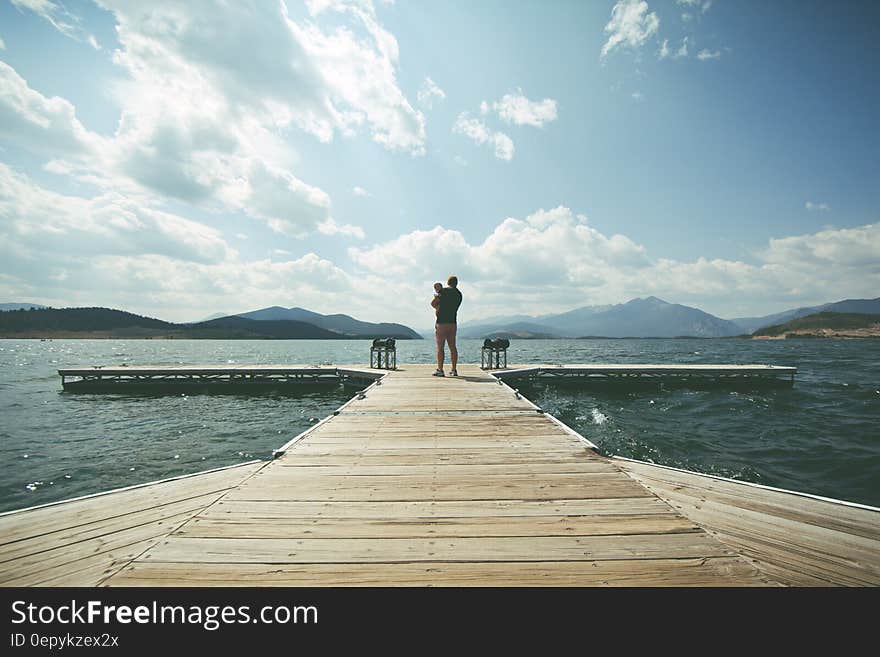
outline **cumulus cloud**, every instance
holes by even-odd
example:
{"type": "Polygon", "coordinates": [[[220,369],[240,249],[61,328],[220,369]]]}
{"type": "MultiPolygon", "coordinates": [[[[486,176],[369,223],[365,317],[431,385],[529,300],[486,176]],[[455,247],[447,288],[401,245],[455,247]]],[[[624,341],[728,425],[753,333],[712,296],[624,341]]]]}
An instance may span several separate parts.
{"type": "Polygon", "coordinates": [[[50,23],[58,31],[68,37],[78,41],[84,41],[96,49],[101,48],[94,36],[89,33],[82,27],[80,18],[71,12],[61,4],[47,0],[11,0],[12,4],[20,10],[28,10],[50,23]]]}
{"type": "Polygon", "coordinates": [[[826,203],[818,203],[810,201],[805,202],[805,209],[809,211],[826,211],[830,210],[830,206],[826,203]]]}
{"type": "MultiPolygon", "coordinates": [[[[519,89],[514,93],[505,94],[500,100],[493,103],[492,107],[503,121],[517,125],[528,125],[541,128],[547,123],[555,121],[557,117],[557,103],[555,99],[546,98],[540,101],[531,101],[519,89]]],[[[485,102],[481,106],[481,113],[485,114],[484,108],[485,102]]]]}
{"type": "Polygon", "coordinates": [[[713,3],[713,0],[677,0],[677,4],[683,6],[688,7],[694,9],[700,9],[701,12],[704,13],[710,9],[713,3]]]}
{"type": "MultiPolygon", "coordinates": [[[[171,31],[161,3],[125,5],[134,18],[121,11],[120,40],[126,47],[113,56],[131,75],[117,90],[123,113],[116,134],[109,139],[88,131],[77,119],[74,106],[62,98],[48,98],[31,88],[12,67],[0,61],[0,136],[14,140],[31,151],[52,156],[45,169],[107,189],[128,193],[143,190],[191,203],[241,211],[266,222],[273,230],[300,237],[316,230],[357,237],[363,231],[353,226],[338,226],[331,220],[329,195],[290,173],[291,155],[277,129],[287,123],[292,108],[267,92],[260,95],[261,86],[270,87],[271,61],[278,54],[254,47],[254,59],[266,69],[239,62],[219,70],[235,47],[223,39],[232,39],[241,51],[244,42],[261,42],[256,33],[266,18],[254,10],[231,25],[216,18],[194,26],[181,19],[171,31]],[[224,33],[215,44],[212,30],[224,33]]],[[[323,120],[310,112],[308,101],[300,118],[321,139],[323,120]]],[[[376,131],[376,141],[393,140],[400,125],[391,118],[386,132],[376,131]]],[[[323,79],[317,72],[311,77],[306,64],[298,73],[305,82],[323,79]]],[[[394,48],[383,41],[382,48],[392,56],[394,48]]],[[[271,40],[270,30],[261,36],[271,40]]]]}
{"type": "Polygon", "coordinates": [[[612,9],[611,18],[604,30],[609,36],[601,51],[602,60],[615,48],[626,46],[637,51],[649,38],[656,34],[659,28],[660,21],[655,12],[648,13],[648,3],[643,0],[619,0],[612,9]]]}
{"type": "Polygon", "coordinates": [[[76,117],[74,106],[66,100],[58,97],[47,98],[35,90],[7,63],[0,61],[0,137],[15,142],[33,151],[58,155],[93,156],[101,149],[103,140],[86,129],[76,117]]]}
{"type": "Polygon", "coordinates": [[[711,51],[708,49],[701,49],[697,55],[697,57],[700,61],[704,61],[716,59],[720,58],[721,54],[720,51],[711,51]]]}
{"type": "Polygon", "coordinates": [[[491,131],[485,123],[478,119],[470,116],[468,112],[463,112],[457,118],[453,126],[453,132],[464,135],[479,145],[486,144],[494,145],[495,158],[509,161],[513,158],[515,149],[512,139],[504,133],[491,131]]]}
{"type": "Polygon", "coordinates": [[[446,94],[430,77],[426,77],[417,95],[418,100],[421,105],[429,109],[432,108],[434,99],[442,100],[446,98],[446,94]]]}
{"type": "MultiPolygon", "coordinates": [[[[377,318],[387,307],[381,281],[372,276],[353,277],[334,263],[311,252],[295,258],[284,248],[274,255],[291,256],[282,261],[243,259],[218,230],[201,223],[144,206],[140,199],[109,193],[91,197],[68,196],[47,190],[28,177],[0,163],[0,296],[17,299],[20,294],[54,305],[97,305],[118,307],[171,319],[188,320],[214,312],[234,299],[254,308],[286,301],[291,305],[302,305],[325,313],[343,310],[377,318]]],[[[355,227],[337,225],[331,220],[318,229],[325,233],[359,232],[355,227]]],[[[237,239],[248,239],[245,234],[236,234],[237,239]]]]}
{"type": "Polygon", "coordinates": [[[668,39],[664,39],[658,51],[657,55],[659,59],[665,59],[670,56],[670,52],[668,44],[668,39]]]}
{"type": "Polygon", "coordinates": [[[318,225],[318,231],[323,234],[328,235],[341,235],[361,239],[365,239],[365,232],[361,227],[349,224],[339,224],[331,218],[324,221],[318,225]]]}
{"type": "Polygon", "coordinates": [[[689,37],[685,36],[682,40],[681,44],[679,48],[676,52],[673,58],[680,58],[688,56],[688,49],[689,37]]]}
{"type": "Polygon", "coordinates": [[[586,217],[572,214],[571,209],[562,206],[548,211],[540,210],[523,220],[508,218],[498,225],[480,245],[470,245],[459,231],[438,226],[429,231],[414,231],[389,242],[368,248],[351,248],[348,253],[356,264],[377,273],[383,271],[409,278],[426,279],[439,268],[450,268],[473,280],[502,280],[534,285],[570,285],[584,279],[592,280],[604,267],[630,267],[644,261],[644,249],[622,235],[607,237],[588,225],[586,217]]]}
{"type": "Polygon", "coordinates": [[[369,191],[364,188],[359,186],[355,186],[352,191],[356,196],[368,197],[372,196],[369,191]]]}
{"type": "Polygon", "coordinates": [[[618,303],[638,296],[655,295],[676,302],[693,304],[729,318],[746,298],[749,306],[765,308],[769,312],[791,305],[826,301],[844,296],[873,296],[880,283],[880,224],[770,240],[767,246],[755,253],[753,262],[700,257],[688,262],[649,255],[645,248],[624,235],[606,235],[591,226],[586,218],[562,206],[549,210],[540,210],[524,219],[506,218],[480,243],[470,243],[460,231],[439,226],[431,230],[413,231],[390,241],[364,248],[351,248],[348,253],[356,265],[369,273],[426,285],[441,272],[457,273],[474,304],[469,312],[474,319],[496,314],[556,312],[587,304],[618,303]]]}
{"type": "Polygon", "coordinates": [[[0,164],[0,232],[7,247],[21,258],[34,258],[42,262],[48,252],[57,256],[54,260],[107,254],[120,255],[159,254],[193,262],[209,262],[227,259],[235,254],[218,231],[203,224],[144,206],[139,200],[112,193],[86,198],[57,194],[39,186],[26,176],[16,172],[4,164],[0,164]]]}

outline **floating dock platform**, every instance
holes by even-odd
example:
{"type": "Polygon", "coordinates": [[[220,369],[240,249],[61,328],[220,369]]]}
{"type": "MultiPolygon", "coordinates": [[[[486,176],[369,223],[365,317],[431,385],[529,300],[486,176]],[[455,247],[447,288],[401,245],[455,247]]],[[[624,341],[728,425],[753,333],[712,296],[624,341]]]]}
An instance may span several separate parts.
{"type": "Polygon", "coordinates": [[[540,409],[493,374],[462,364],[459,377],[432,378],[433,365],[406,365],[394,371],[378,372],[356,368],[327,368],[381,376],[334,413],[277,449],[277,457],[0,515],[0,584],[7,586],[735,586],[877,586],[880,582],[880,509],[600,455],[590,441],[540,409]]]}
{"type": "MultiPolygon", "coordinates": [[[[219,390],[242,386],[285,387],[295,385],[314,385],[339,383],[366,386],[383,375],[386,370],[349,367],[319,366],[243,365],[231,366],[135,366],[72,368],[58,370],[64,389],[70,391],[154,390],[170,387],[209,388],[219,390]]],[[[797,368],[766,365],[702,365],[632,364],[592,364],[588,365],[529,365],[489,371],[502,379],[556,380],[572,380],[578,383],[675,383],[689,385],[716,383],[724,385],[793,385],[797,368]]]]}
{"type": "Polygon", "coordinates": [[[152,391],[173,388],[207,388],[220,390],[243,386],[252,387],[287,387],[293,385],[314,385],[337,384],[361,386],[368,385],[383,375],[383,371],[363,368],[341,368],[332,366],[240,365],[236,366],[127,366],[109,367],[97,366],[85,368],[59,369],[63,388],[68,391],[104,392],[142,390],[152,391]]]}
{"type": "Polygon", "coordinates": [[[615,383],[630,385],[634,383],[670,383],[684,385],[720,384],[724,386],[755,385],[776,385],[793,386],[797,368],[767,365],[661,364],[590,364],[586,365],[531,365],[501,370],[493,370],[494,374],[505,379],[527,379],[531,381],[572,381],[582,385],[593,383],[604,385],[615,383]]]}

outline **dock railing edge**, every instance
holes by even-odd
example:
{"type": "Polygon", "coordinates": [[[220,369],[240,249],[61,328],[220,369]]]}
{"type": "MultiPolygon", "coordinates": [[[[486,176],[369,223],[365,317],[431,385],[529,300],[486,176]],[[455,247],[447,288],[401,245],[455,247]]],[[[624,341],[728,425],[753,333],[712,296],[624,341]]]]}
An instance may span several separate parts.
{"type": "MultiPolygon", "coordinates": [[[[538,412],[545,416],[552,422],[556,424],[567,433],[575,437],[584,443],[589,448],[597,452],[600,451],[598,447],[581,434],[557,418],[551,413],[544,410],[520,393],[518,389],[514,389],[491,371],[487,373],[518,398],[523,400],[538,412]]],[[[538,370],[541,368],[528,368],[517,370],[517,372],[527,372],[530,370],[538,370]]]]}
{"type": "Polygon", "coordinates": [[[78,501],[89,499],[150,486],[194,477],[261,463],[265,464],[271,461],[260,459],[254,459],[249,461],[210,469],[141,483],[60,500],[27,507],[0,512],[0,518],[11,515],[78,501]]]}
{"type": "MultiPolygon", "coordinates": [[[[369,390],[380,385],[383,378],[387,375],[387,371],[379,376],[376,380],[364,389],[359,391],[350,399],[343,404],[330,414],[315,424],[309,427],[280,447],[272,452],[272,460],[284,455],[289,448],[304,438],[312,432],[338,415],[350,404],[359,399],[362,399],[369,390]]],[[[341,369],[337,371],[355,371],[341,369]]]]}
{"type": "Polygon", "coordinates": [[[880,507],[876,507],[859,503],[827,497],[801,491],[792,490],[741,480],[734,479],[711,474],[696,472],[661,464],[648,462],[621,456],[612,455],[610,458],[669,470],[686,474],[713,479],[725,482],[748,486],[770,491],[794,495],[826,502],[874,512],[880,512],[880,507]]]}

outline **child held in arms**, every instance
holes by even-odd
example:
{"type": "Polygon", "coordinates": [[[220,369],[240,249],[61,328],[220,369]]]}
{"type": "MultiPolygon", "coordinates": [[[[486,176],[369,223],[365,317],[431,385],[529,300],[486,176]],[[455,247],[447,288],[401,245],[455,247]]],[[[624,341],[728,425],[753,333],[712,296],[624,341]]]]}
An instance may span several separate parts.
{"type": "Polygon", "coordinates": [[[434,294],[433,298],[431,302],[431,306],[435,309],[435,315],[439,313],[439,302],[443,287],[442,283],[436,282],[433,287],[434,289],[434,294]]]}

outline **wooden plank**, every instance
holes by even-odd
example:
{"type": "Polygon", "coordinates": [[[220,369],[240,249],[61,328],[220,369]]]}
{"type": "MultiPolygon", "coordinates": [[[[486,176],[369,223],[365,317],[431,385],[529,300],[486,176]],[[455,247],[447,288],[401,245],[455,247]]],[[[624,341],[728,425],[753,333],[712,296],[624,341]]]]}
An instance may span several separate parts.
{"type": "Polygon", "coordinates": [[[660,515],[670,513],[670,507],[656,497],[525,501],[521,500],[376,502],[287,501],[275,500],[265,501],[231,500],[228,495],[201,514],[199,518],[228,517],[264,519],[313,517],[318,518],[411,518],[422,517],[469,518],[491,516],[544,516],[548,515],[589,516],[636,514],[641,515],[653,514],[660,515]]]}
{"type": "Polygon", "coordinates": [[[193,520],[172,535],[196,538],[400,538],[463,537],[546,536],[583,536],[676,533],[701,530],[695,523],[675,514],[670,513],[662,515],[545,516],[483,516],[479,518],[287,518],[283,519],[202,517],[193,520]]]}
{"type": "Polygon", "coordinates": [[[65,587],[94,587],[100,585],[103,580],[115,573],[157,542],[160,538],[153,538],[141,542],[132,544],[119,549],[101,553],[72,562],[45,569],[16,581],[16,586],[65,587]]]}
{"type": "Polygon", "coordinates": [[[243,485],[229,492],[226,497],[231,500],[244,499],[254,500],[345,501],[369,500],[374,501],[463,500],[495,500],[506,499],[527,500],[576,499],[638,497],[652,497],[651,493],[634,482],[616,478],[589,486],[580,481],[552,484],[539,481],[513,482],[489,486],[476,484],[463,485],[439,483],[430,487],[422,486],[407,487],[392,483],[378,484],[369,487],[341,484],[334,487],[319,484],[296,487],[290,484],[266,485],[243,485]]]}
{"type": "Polygon", "coordinates": [[[567,562],[511,562],[461,563],[439,562],[378,564],[327,564],[159,563],[140,561],[126,567],[107,581],[108,586],[286,586],[290,587],[337,586],[580,586],[672,587],[717,586],[771,586],[775,584],[739,558],[720,558],[585,561],[567,562]]]}
{"type": "Polygon", "coordinates": [[[600,461],[590,453],[585,453],[581,450],[570,449],[553,451],[543,450],[525,453],[512,452],[506,449],[480,448],[465,450],[446,448],[427,448],[416,451],[391,449],[371,449],[367,452],[355,450],[343,449],[329,451],[326,447],[312,449],[295,447],[284,454],[277,462],[281,465],[303,466],[312,465],[348,465],[352,464],[367,465],[469,465],[566,464],[575,464],[600,461]]]}
{"type": "Polygon", "coordinates": [[[374,563],[428,561],[578,561],[711,557],[716,556],[735,556],[732,551],[703,532],[666,534],[613,536],[436,538],[328,539],[260,539],[170,537],[162,541],[141,558],[152,562],[221,563],[374,563]]]}
{"type": "Polygon", "coordinates": [[[790,494],[642,464],[624,463],[623,467],[682,513],[710,531],[716,537],[751,559],[765,572],[786,583],[802,586],[840,585],[855,586],[875,586],[880,584],[880,540],[875,539],[880,513],[790,494]]]}
{"type": "Polygon", "coordinates": [[[5,544],[0,547],[0,573],[4,567],[3,563],[61,547],[76,549],[76,544],[92,539],[106,537],[123,530],[159,522],[171,518],[176,518],[188,514],[192,517],[222,496],[223,491],[150,508],[145,510],[118,516],[45,534],[40,534],[5,544]]]}
{"type": "Polygon", "coordinates": [[[57,576],[65,572],[72,572],[79,569],[85,559],[103,555],[107,558],[108,563],[118,561],[120,553],[129,554],[131,559],[139,553],[133,553],[133,546],[149,539],[160,539],[192,517],[191,513],[187,512],[155,522],[87,540],[71,545],[63,545],[35,554],[31,554],[0,564],[0,586],[28,586],[37,584],[48,578],[50,574],[57,576]]]}
{"type": "MultiPolygon", "coordinates": [[[[303,465],[288,461],[279,462],[279,467],[290,470],[281,470],[280,476],[302,477],[315,476],[343,477],[352,476],[390,476],[399,477],[408,475],[429,476],[435,479],[439,477],[463,478],[505,475],[555,475],[560,474],[571,475],[620,472],[613,464],[601,461],[588,461],[581,459],[572,462],[479,464],[380,464],[376,465],[356,463],[344,465],[303,465]]],[[[274,468],[273,475],[279,471],[274,468]]]]}
{"type": "Polygon", "coordinates": [[[666,468],[620,460],[615,462],[623,469],[661,489],[689,490],[695,497],[707,498],[763,513],[770,517],[779,517],[855,534],[880,541],[880,511],[853,507],[781,491],[776,491],[735,482],[722,480],[694,473],[686,473],[666,468]]]}
{"type": "Polygon", "coordinates": [[[85,498],[38,508],[19,511],[0,516],[0,545],[81,526],[151,509],[158,506],[199,497],[203,495],[228,490],[267,464],[258,463],[152,484],[147,484],[129,489],[85,498]]]}

